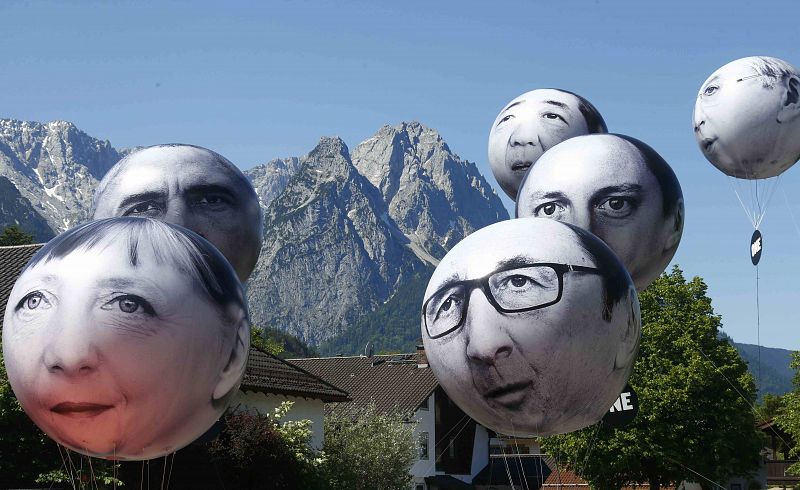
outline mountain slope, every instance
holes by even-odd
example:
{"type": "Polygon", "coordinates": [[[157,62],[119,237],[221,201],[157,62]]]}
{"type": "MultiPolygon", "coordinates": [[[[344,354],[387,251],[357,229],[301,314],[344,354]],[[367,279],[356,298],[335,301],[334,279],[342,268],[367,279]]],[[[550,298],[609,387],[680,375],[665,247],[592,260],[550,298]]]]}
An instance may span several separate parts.
{"type": "Polygon", "coordinates": [[[393,126],[385,126],[355,149],[352,156],[353,164],[380,191],[389,210],[389,215],[408,238],[430,255],[439,259],[456,243],[475,230],[509,217],[500,199],[472,162],[462,160],[451,151],[438,132],[417,122],[409,122],[393,126]]]}
{"type": "Polygon", "coordinates": [[[425,266],[406,245],[408,241],[388,219],[386,207],[375,188],[352,165],[346,145],[339,138],[323,138],[315,149],[302,160],[302,166],[281,195],[272,201],[265,214],[265,239],[258,262],[249,282],[248,299],[254,324],[288,331],[311,343],[317,343],[338,333],[390,296],[399,283],[425,266]]]}
{"type": "Polygon", "coordinates": [[[106,141],[98,140],[77,129],[74,124],[64,121],[55,121],[44,124],[6,119],[0,119],[0,175],[12,181],[20,194],[31,203],[36,213],[44,218],[53,231],[60,232],[87,218],[93,191],[100,179],[120,158],[119,153],[106,141]]]}
{"type": "Polygon", "coordinates": [[[0,230],[10,225],[19,225],[23,231],[33,235],[36,242],[42,242],[47,241],[54,236],[54,233],[46,221],[35,210],[28,199],[21,195],[17,189],[11,181],[5,177],[0,176],[0,230]]]}

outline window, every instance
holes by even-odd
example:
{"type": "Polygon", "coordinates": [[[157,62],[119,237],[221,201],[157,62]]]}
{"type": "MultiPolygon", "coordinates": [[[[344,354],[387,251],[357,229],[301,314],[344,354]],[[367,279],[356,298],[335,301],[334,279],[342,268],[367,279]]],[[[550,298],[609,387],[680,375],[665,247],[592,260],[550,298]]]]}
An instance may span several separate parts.
{"type": "Polygon", "coordinates": [[[425,490],[425,488],[424,484],[416,484],[415,489],[416,490],[425,490]]]}
{"type": "Polygon", "coordinates": [[[429,411],[429,398],[426,398],[421,404],[419,408],[421,410],[429,411]]]}
{"type": "Polygon", "coordinates": [[[419,460],[425,460],[429,459],[428,442],[429,436],[429,432],[420,432],[418,441],[419,447],[419,460]]]}

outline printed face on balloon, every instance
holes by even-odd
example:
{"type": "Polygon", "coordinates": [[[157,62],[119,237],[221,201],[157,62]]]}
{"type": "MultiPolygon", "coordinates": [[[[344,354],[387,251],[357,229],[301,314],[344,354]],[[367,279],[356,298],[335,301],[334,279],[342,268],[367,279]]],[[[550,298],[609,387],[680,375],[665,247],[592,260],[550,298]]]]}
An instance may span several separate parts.
{"type": "Polygon", "coordinates": [[[606,132],[606,127],[602,118],[595,108],[585,99],[569,92],[555,89],[539,89],[524,94],[511,101],[497,116],[489,135],[488,156],[493,175],[501,187],[511,199],[515,199],[521,181],[528,170],[546,150],[567,139],[579,135],[598,132],[606,132]]]}
{"type": "Polygon", "coordinates": [[[747,179],[768,178],[780,174],[800,158],[800,106],[798,99],[800,92],[800,73],[789,64],[779,59],[767,57],[748,57],[731,62],[714,72],[702,86],[697,97],[693,117],[694,132],[698,144],[705,157],[715,166],[729,176],[747,179]]]}
{"type": "Polygon", "coordinates": [[[241,281],[245,281],[253,270],[259,254],[262,238],[262,217],[257,195],[247,178],[231,163],[218,154],[203,148],[187,145],[159,145],[134,152],[118,163],[102,180],[95,196],[93,217],[97,219],[119,216],[148,217],[183,226],[201,235],[217,247],[234,267],[241,281]]]}
{"type": "Polygon", "coordinates": [[[517,217],[530,216],[553,219],[572,224],[591,232],[599,237],[615,252],[627,269],[639,290],[643,289],[659,276],[673,256],[679,244],[683,226],[683,199],[678,181],[666,162],[651,148],[632,138],[608,134],[581,136],[561,143],[544,155],[523,181],[517,201],[517,217]]]}
{"type": "Polygon", "coordinates": [[[440,263],[429,282],[422,311],[422,334],[429,362],[444,390],[466,413],[485,426],[504,434],[524,436],[549,435],[576,430],[600,420],[621,390],[631,370],[639,338],[638,303],[629,276],[606,246],[587,232],[553,221],[529,218],[501,222],[475,232],[454,247],[440,263]]]}
{"type": "Polygon", "coordinates": [[[216,298],[241,296],[237,279],[227,263],[207,242],[203,251],[164,224],[145,220],[157,226],[130,226],[106,220],[66,232],[73,237],[45,247],[18,279],[10,296],[4,322],[3,349],[10,382],[26,413],[52,438],[70,448],[88,455],[117,459],[149,459],[175,451],[204,433],[221,414],[242,376],[249,342],[249,328],[242,300],[223,305],[212,299],[203,283],[213,275],[210,270],[226,268],[228,276],[216,284],[230,289],[216,298]],[[203,260],[201,253],[218,255],[217,264],[198,270],[192,265],[203,260]]]}

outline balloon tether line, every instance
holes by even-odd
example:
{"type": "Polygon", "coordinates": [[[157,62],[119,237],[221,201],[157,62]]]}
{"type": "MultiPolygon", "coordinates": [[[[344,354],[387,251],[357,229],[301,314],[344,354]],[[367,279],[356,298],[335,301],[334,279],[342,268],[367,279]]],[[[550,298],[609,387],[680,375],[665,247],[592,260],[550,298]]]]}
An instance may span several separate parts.
{"type": "Polygon", "coordinates": [[[757,393],[758,391],[758,386],[762,379],[761,376],[761,355],[760,332],[760,315],[759,282],[759,272],[758,265],[756,265],[756,292],[757,334],[758,356],[758,374],[757,393]]]}

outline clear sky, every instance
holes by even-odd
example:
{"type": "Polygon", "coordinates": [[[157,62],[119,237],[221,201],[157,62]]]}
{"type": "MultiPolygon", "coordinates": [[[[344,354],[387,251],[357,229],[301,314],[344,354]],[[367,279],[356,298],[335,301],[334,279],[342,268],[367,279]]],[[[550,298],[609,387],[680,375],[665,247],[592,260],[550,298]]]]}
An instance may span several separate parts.
{"type": "MultiPolygon", "coordinates": [[[[94,137],[110,140],[116,148],[170,142],[192,143],[215,149],[245,169],[277,157],[307,154],[322,135],[340,135],[351,148],[385,125],[412,119],[439,130],[454,152],[476,164],[499,192],[487,164],[487,135],[497,113],[510,99],[533,88],[558,87],[584,95],[601,111],[611,131],[636,137],[654,147],[673,167],[683,187],[687,219],[682,243],[674,260],[688,276],[701,275],[707,283],[716,311],[723,316],[724,330],[738,342],[757,343],[755,271],[748,254],[751,229],[727,178],[705,160],[694,142],[690,116],[699,86],[717,67],[743,56],[770,55],[800,66],[797,20],[800,16],[800,1],[691,1],[419,1],[125,2],[40,2],[0,1],[0,117],[40,121],[69,120],[94,137]]],[[[762,227],[765,248],[760,267],[761,345],[800,350],[797,307],[800,302],[800,165],[785,172],[762,227]]]]}

